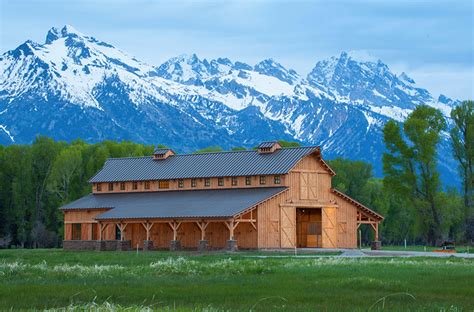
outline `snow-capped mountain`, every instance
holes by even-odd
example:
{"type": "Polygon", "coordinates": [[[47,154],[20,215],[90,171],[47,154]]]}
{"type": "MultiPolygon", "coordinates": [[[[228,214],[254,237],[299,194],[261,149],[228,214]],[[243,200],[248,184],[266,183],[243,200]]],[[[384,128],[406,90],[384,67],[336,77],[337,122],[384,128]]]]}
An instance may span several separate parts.
{"type": "MultiPolygon", "coordinates": [[[[59,29],[53,28],[47,33],[44,45],[27,41],[15,49],[4,53],[0,58],[0,144],[30,143],[38,133],[69,141],[78,138],[93,142],[108,139],[124,139],[151,144],[162,143],[184,152],[212,145],[250,147],[263,140],[274,139],[298,140],[304,143],[321,145],[326,156],[333,157],[339,156],[368,161],[373,164],[377,174],[381,174],[381,155],[383,151],[382,127],[387,120],[393,119],[401,121],[418,105],[424,103],[439,108],[448,116],[451,109],[458,102],[442,96],[435,100],[428,91],[419,87],[406,73],[394,74],[382,61],[372,62],[358,61],[346,53],[318,62],[306,78],[270,58],[253,65],[222,58],[211,60],[201,59],[196,55],[175,57],[156,67],[144,63],[111,45],[79,32],[69,25],[59,29]]],[[[442,163],[445,179],[450,179],[455,168],[447,150],[442,163]]],[[[449,148],[445,141],[443,149],[449,148]]]]}

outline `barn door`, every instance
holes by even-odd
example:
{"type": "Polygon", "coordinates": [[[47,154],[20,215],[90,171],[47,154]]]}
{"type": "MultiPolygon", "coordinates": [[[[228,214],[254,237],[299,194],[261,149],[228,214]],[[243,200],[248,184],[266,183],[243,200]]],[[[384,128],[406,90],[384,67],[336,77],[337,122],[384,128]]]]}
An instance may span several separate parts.
{"type": "Polygon", "coordinates": [[[323,248],[337,248],[337,211],[335,207],[326,207],[322,209],[322,240],[323,248]]]}
{"type": "Polygon", "coordinates": [[[300,199],[317,199],[318,176],[317,173],[305,172],[301,172],[300,175],[300,199]]]}
{"type": "Polygon", "coordinates": [[[296,211],[295,207],[281,207],[281,238],[280,240],[281,244],[281,248],[294,248],[296,244],[296,211]]]}

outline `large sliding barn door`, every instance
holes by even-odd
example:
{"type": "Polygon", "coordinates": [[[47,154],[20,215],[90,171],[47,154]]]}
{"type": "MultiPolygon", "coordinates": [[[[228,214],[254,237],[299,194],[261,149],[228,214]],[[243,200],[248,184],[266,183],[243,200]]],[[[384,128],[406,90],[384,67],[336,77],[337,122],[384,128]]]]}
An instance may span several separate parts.
{"type": "Polygon", "coordinates": [[[281,211],[280,215],[281,221],[281,248],[294,248],[296,244],[296,211],[295,207],[281,207],[281,211]]]}
{"type": "Polygon", "coordinates": [[[322,210],[322,242],[323,248],[337,248],[337,209],[334,207],[323,207],[322,210]]]}

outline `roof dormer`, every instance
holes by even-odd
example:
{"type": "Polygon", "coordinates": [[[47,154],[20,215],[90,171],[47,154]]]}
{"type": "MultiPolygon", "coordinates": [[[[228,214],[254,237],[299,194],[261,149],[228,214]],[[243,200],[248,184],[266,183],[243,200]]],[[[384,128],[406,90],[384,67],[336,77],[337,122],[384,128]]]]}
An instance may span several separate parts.
{"type": "Polygon", "coordinates": [[[154,149],[153,155],[153,159],[156,160],[163,160],[169,157],[170,156],[175,154],[174,151],[168,148],[158,148],[158,147],[154,149]]]}
{"type": "Polygon", "coordinates": [[[268,153],[272,153],[279,149],[281,149],[281,145],[276,141],[272,141],[270,142],[262,142],[258,147],[258,153],[263,154],[268,153]]]}

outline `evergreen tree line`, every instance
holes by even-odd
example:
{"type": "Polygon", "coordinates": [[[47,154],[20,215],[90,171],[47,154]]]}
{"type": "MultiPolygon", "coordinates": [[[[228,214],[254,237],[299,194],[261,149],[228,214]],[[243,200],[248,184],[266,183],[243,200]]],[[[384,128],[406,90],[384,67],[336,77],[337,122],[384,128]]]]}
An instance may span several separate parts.
{"type": "MultiPolygon", "coordinates": [[[[333,186],[385,216],[380,228],[380,237],[385,244],[398,244],[406,240],[411,243],[435,245],[444,240],[453,239],[461,243],[474,240],[474,105],[472,101],[466,101],[452,111],[450,131],[453,153],[459,165],[458,169],[462,182],[462,189],[443,189],[436,166],[437,146],[448,127],[441,113],[432,107],[420,106],[410,114],[403,124],[391,121],[384,126],[384,138],[387,152],[383,155],[384,179],[373,177],[371,164],[360,161],[354,161],[340,158],[329,161],[330,166],[338,173],[333,179],[333,186]]],[[[0,146],[0,246],[12,246],[28,248],[60,246],[63,235],[63,216],[59,206],[92,192],[88,181],[102,166],[108,157],[127,157],[151,155],[154,147],[136,143],[107,141],[90,145],[79,139],[69,143],[55,141],[49,138],[40,136],[30,145],[13,145],[6,147],[0,146]]],[[[363,240],[370,241],[374,233],[367,227],[362,227],[363,240]]],[[[195,153],[221,151],[221,147],[215,146],[196,151],[195,153]]],[[[295,142],[279,141],[283,147],[298,146],[295,142]]],[[[244,149],[236,146],[233,150],[244,149]]]]}

